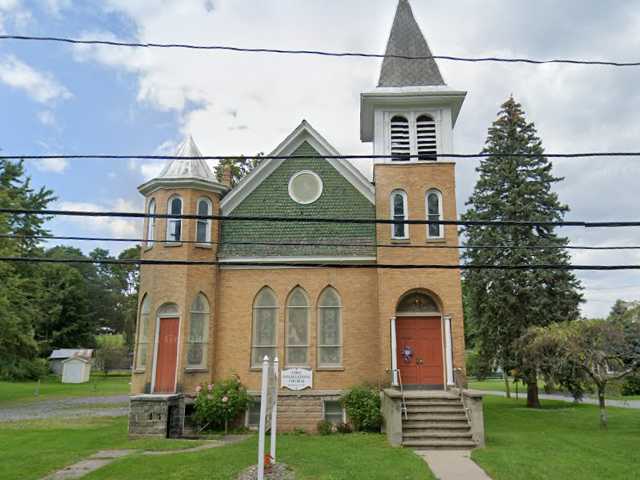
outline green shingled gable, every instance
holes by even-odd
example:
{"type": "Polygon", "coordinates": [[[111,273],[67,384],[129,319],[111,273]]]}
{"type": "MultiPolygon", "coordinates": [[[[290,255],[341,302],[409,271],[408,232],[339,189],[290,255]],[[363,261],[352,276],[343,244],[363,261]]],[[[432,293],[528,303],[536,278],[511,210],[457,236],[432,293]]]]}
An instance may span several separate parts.
{"type": "MultiPolygon", "coordinates": [[[[361,193],[326,160],[310,159],[286,159],[275,171],[274,171],[239,205],[233,210],[232,215],[271,216],[351,218],[375,218],[375,208],[365,196],[361,193]],[[289,178],[301,170],[311,170],[320,176],[323,182],[323,192],[319,199],[308,205],[298,204],[289,197],[288,190],[289,178]]],[[[345,247],[341,246],[235,245],[224,242],[282,242],[301,243],[310,242],[371,244],[375,242],[375,225],[351,224],[260,222],[252,221],[228,221],[222,223],[222,242],[218,255],[223,258],[240,257],[295,256],[375,256],[375,248],[368,246],[345,247]]],[[[319,155],[319,153],[305,141],[292,155],[319,155]]]]}

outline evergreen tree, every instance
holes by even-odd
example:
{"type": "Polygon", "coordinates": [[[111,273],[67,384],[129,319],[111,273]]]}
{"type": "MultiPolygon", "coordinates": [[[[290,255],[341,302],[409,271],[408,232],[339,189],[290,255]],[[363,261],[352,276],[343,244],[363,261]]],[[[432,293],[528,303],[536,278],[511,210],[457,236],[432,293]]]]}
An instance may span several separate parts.
{"type": "MultiPolygon", "coordinates": [[[[473,320],[476,343],[484,360],[493,362],[507,371],[516,368],[528,385],[528,407],[539,407],[536,371],[519,357],[513,343],[532,325],[544,326],[556,322],[576,319],[579,315],[579,305],[582,300],[580,283],[569,270],[466,270],[464,280],[469,309],[473,320]]],[[[482,160],[478,168],[479,178],[474,191],[467,204],[469,208],[462,217],[464,221],[501,220],[530,221],[561,221],[569,208],[561,203],[551,187],[562,179],[551,174],[552,165],[544,155],[544,150],[533,123],[527,122],[521,106],[512,97],[502,105],[497,119],[490,128],[483,152],[491,155],[482,160]],[[523,158],[512,154],[528,154],[523,158]]],[[[567,239],[556,234],[553,226],[471,226],[463,228],[470,245],[496,245],[513,247],[504,249],[467,249],[463,255],[467,264],[511,265],[520,264],[542,264],[569,265],[571,259],[566,249],[567,239]],[[554,247],[529,249],[520,247],[544,247],[554,247]]]]}

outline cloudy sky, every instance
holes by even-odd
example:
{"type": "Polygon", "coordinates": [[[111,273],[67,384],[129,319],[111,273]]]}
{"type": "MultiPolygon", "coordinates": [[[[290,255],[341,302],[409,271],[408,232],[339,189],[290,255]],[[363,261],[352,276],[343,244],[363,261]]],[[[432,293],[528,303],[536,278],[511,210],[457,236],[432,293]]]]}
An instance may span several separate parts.
{"type": "MultiPolygon", "coordinates": [[[[271,151],[302,119],[306,119],[343,153],[369,153],[370,146],[359,142],[359,94],[376,86],[380,60],[93,47],[2,41],[0,45],[0,146],[3,154],[171,153],[186,134],[191,133],[204,154],[251,154],[271,151]]],[[[161,42],[172,42],[262,47],[383,52],[397,2],[393,0],[0,0],[0,33],[161,42]]],[[[513,94],[537,126],[548,152],[640,150],[638,68],[470,64],[439,62],[447,84],[469,92],[456,127],[456,152],[476,152],[482,147],[488,127],[506,96],[513,94]]],[[[605,3],[593,0],[552,1],[462,0],[458,1],[412,0],[413,10],[435,54],[636,60],[640,58],[640,2],[605,3]]],[[[139,210],[143,205],[135,187],[161,168],[156,162],[55,160],[27,164],[35,183],[53,188],[61,208],[139,210]]],[[[637,190],[640,162],[612,159],[556,161],[555,173],[567,179],[556,187],[563,201],[571,206],[570,220],[636,220],[637,190]]],[[[579,274],[586,288],[585,315],[605,315],[616,298],[640,299],[640,274],[633,272],[587,272],[579,274]]],[[[61,220],[49,225],[56,234],[137,236],[140,226],[125,220],[61,220]]],[[[640,229],[590,231],[565,229],[574,244],[640,244],[640,229]]],[[[640,263],[640,252],[576,252],[575,263],[640,263]]],[[[476,159],[457,163],[458,205],[461,210],[474,185],[476,159]]],[[[115,251],[123,245],[102,244],[115,251]]]]}

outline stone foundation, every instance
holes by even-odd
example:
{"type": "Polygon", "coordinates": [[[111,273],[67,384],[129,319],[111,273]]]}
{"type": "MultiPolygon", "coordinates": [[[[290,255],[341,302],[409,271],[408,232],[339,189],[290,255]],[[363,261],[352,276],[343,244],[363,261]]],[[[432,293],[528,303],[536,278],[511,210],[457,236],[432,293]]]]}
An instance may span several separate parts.
{"type": "Polygon", "coordinates": [[[153,394],[155,395],[139,395],[130,397],[129,424],[129,437],[143,436],[147,437],[176,438],[182,436],[184,428],[184,424],[185,404],[183,395],[179,394],[161,395],[153,394]]]}

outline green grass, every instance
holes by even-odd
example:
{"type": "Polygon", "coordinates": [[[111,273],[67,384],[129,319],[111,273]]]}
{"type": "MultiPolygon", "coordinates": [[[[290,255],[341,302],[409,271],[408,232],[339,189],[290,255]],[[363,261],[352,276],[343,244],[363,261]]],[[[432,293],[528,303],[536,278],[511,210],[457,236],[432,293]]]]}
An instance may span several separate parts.
{"type": "MultiPolygon", "coordinates": [[[[434,479],[425,463],[411,451],[388,446],[385,436],[372,434],[356,434],[321,436],[291,434],[278,436],[278,460],[294,468],[297,480],[361,480],[380,479],[411,480],[416,479],[427,480],[434,479]]],[[[143,457],[139,455],[120,460],[89,475],[83,480],[157,480],[160,471],[164,480],[224,480],[234,480],[239,472],[256,462],[257,452],[257,437],[253,436],[250,440],[234,445],[199,452],[155,457],[143,457]]]]}
{"type": "Polygon", "coordinates": [[[540,410],[526,409],[523,400],[519,401],[487,396],[484,401],[487,447],[473,452],[472,457],[496,480],[557,480],[573,478],[584,480],[607,479],[631,479],[640,471],[640,411],[631,409],[609,408],[609,428],[606,432],[599,428],[598,408],[590,405],[576,405],[564,402],[543,401],[544,408],[540,410]]]}
{"type": "Polygon", "coordinates": [[[124,395],[129,392],[130,376],[104,376],[99,374],[91,377],[90,382],[82,384],[62,384],[59,377],[50,376],[41,380],[39,388],[39,396],[34,395],[38,387],[37,382],[0,382],[0,407],[6,407],[10,405],[27,401],[36,401],[56,399],[71,397],[96,396],[124,395]]]}
{"type": "MultiPolygon", "coordinates": [[[[473,380],[469,381],[469,388],[479,390],[505,392],[505,384],[503,379],[487,379],[485,380],[473,380]]],[[[606,396],[608,399],[623,400],[640,400],[640,395],[622,396],[613,385],[612,386],[606,396]]],[[[519,394],[526,395],[526,385],[519,382],[517,386],[519,394]]],[[[512,395],[515,395],[516,385],[513,381],[513,379],[509,379],[512,395]]],[[[541,380],[539,383],[540,392],[543,393],[544,384],[541,380]]],[[[595,396],[592,394],[587,394],[587,396],[595,396]]]]}
{"type": "Polygon", "coordinates": [[[46,474],[74,463],[89,456],[100,449],[126,448],[146,450],[161,450],[185,448],[199,445],[203,443],[185,440],[144,439],[140,440],[128,440],[127,435],[127,417],[116,418],[94,418],[46,420],[0,423],[0,450],[2,457],[0,464],[0,480],[33,480],[42,478],[46,474]]]}
{"type": "Polygon", "coordinates": [[[108,335],[100,335],[96,336],[96,341],[98,348],[105,346],[123,347],[125,345],[124,334],[118,334],[108,335]]]}

